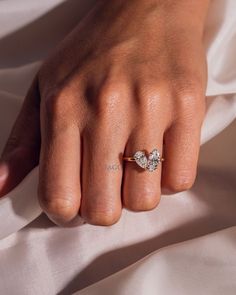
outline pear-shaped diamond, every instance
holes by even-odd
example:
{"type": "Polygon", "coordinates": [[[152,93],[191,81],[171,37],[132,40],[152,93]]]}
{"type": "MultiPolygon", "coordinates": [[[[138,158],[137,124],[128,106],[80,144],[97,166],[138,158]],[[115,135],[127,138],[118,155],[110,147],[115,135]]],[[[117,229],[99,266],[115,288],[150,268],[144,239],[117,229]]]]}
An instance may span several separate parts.
{"type": "Polygon", "coordinates": [[[133,155],[135,156],[133,156],[137,164],[141,167],[145,169],[146,169],[148,161],[146,156],[144,152],[142,151],[138,151],[133,155]]]}

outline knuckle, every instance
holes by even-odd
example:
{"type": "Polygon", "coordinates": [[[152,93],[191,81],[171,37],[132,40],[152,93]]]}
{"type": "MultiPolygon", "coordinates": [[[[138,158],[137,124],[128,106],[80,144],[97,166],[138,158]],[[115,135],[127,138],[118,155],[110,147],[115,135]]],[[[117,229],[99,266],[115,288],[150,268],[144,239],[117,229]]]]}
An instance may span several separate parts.
{"type": "Polygon", "coordinates": [[[202,116],[203,118],[205,111],[205,103],[204,96],[205,98],[204,92],[202,86],[195,82],[187,80],[187,81],[180,83],[175,87],[174,91],[176,99],[176,104],[177,109],[180,113],[184,113],[188,112],[196,114],[197,112],[198,116],[202,116]]]}
{"type": "Polygon", "coordinates": [[[191,89],[186,89],[179,91],[177,94],[177,99],[180,109],[181,110],[185,110],[186,106],[189,109],[195,109],[195,107],[199,105],[202,100],[202,96],[198,92],[194,91],[191,89]]]}
{"type": "Polygon", "coordinates": [[[159,124],[168,124],[169,120],[169,103],[171,95],[171,90],[166,81],[162,81],[158,84],[159,83],[150,82],[146,82],[139,87],[136,91],[135,101],[139,116],[142,121],[147,123],[152,122],[158,118],[159,124]],[[162,113],[165,112],[166,116],[157,116],[157,113],[162,113]]]}
{"type": "Polygon", "coordinates": [[[58,220],[63,223],[69,222],[71,220],[78,214],[78,205],[73,202],[72,199],[60,197],[48,198],[39,198],[39,202],[42,208],[45,212],[48,215],[54,219],[58,220]]]}
{"type": "Polygon", "coordinates": [[[46,131],[50,132],[51,131],[52,132],[56,130],[60,130],[61,131],[66,130],[71,126],[77,125],[76,116],[74,113],[76,109],[72,100],[71,99],[67,99],[69,95],[70,94],[66,92],[68,91],[61,90],[51,94],[44,98],[42,104],[43,120],[44,122],[48,128],[46,131]]]}
{"type": "Polygon", "coordinates": [[[172,179],[172,180],[167,182],[164,187],[168,192],[172,193],[176,193],[185,191],[191,189],[194,183],[195,179],[191,177],[188,177],[184,178],[178,178],[172,179]]]}
{"type": "Polygon", "coordinates": [[[139,191],[141,192],[136,192],[132,194],[136,197],[135,198],[134,200],[129,200],[129,198],[125,198],[124,202],[124,206],[128,209],[135,212],[142,211],[149,211],[154,209],[159,205],[160,201],[160,193],[145,192],[139,191]]]}
{"type": "Polygon", "coordinates": [[[94,209],[83,211],[82,216],[86,221],[87,222],[94,225],[109,226],[114,224],[119,220],[120,216],[120,212],[117,210],[115,210],[103,208],[104,209],[94,209]]]}
{"type": "Polygon", "coordinates": [[[97,103],[96,107],[97,107],[96,111],[102,116],[106,116],[116,112],[118,111],[116,110],[122,106],[122,101],[121,86],[117,85],[113,82],[112,83],[108,83],[102,86],[99,92],[98,97],[97,103]]]}
{"type": "Polygon", "coordinates": [[[136,98],[138,105],[139,105],[143,112],[149,112],[157,108],[161,101],[163,104],[163,96],[167,96],[167,95],[169,91],[167,86],[155,86],[154,83],[148,82],[150,83],[146,83],[140,87],[137,91],[137,95],[136,98]]]}
{"type": "Polygon", "coordinates": [[[64,108],[63,106],[64,104],[64,93],[59,91],[49,94],[43,99],[42,104],[43,109],[49,117],[50,116],[55,115],[59,115],[63,112],[64,108]]]}

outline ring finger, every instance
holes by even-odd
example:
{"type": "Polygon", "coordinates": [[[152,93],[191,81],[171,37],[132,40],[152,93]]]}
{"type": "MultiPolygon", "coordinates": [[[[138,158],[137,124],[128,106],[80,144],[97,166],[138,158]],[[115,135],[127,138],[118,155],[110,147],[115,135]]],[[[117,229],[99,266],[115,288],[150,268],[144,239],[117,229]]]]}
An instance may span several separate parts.
{"type": "MultiPolygon", "coordinates": [[[[125,165],[123,181],[123,203],[126,208],[133,211],[142,211],[154,209],[158,204],[160,200],[161,192],[161,163],[158,164],[157,169],[151,172],[142,168],[138,166],[136,162],[126,162],[125,165]]],[[[160,127],[151,128],[151,126],[146,122],[140,125],[143,126],[136,128],[132,133],[128,141],[125,152],[125,156],[133,156],[136,151],[144,150],[147,158],[148,158],[148,154],[155,149],[157,149],[161,157],[162,153],[163,137],[164,129],[160,127]]]]}

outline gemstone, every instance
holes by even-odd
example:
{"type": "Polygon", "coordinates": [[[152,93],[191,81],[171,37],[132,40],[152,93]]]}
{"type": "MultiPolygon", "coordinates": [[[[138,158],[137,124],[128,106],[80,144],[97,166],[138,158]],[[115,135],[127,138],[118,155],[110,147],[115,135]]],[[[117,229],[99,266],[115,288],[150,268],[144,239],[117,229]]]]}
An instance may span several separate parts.
{"type": "Polygon", "coordinates": [[[157,149],[155,149],[149,154],[148,159],[146,156],[144,152],[142,151],[138,151],[134,154],[134,158],[137,164],[141,167],[151,172],[152,172],[157,169],[158,165],[161,161],[160,153],[159,153],[157,149]]]}
{"type": "Polygon", "coordinates": [[[142,151],[138,151],[134,154],[134,158],[137,164],[141,167],[145,169],[146,169],[148,161],[146,156],[144,152],[142,151]]]}
{"type": "Polygon", "coordinates": [[[149,154],[148,161],[146,169],[150,171],[151,172],[152,172],[157,169],[159,162],[160,164],[161,159],[160,155],[157,149],[155,149],[149,154]]]}

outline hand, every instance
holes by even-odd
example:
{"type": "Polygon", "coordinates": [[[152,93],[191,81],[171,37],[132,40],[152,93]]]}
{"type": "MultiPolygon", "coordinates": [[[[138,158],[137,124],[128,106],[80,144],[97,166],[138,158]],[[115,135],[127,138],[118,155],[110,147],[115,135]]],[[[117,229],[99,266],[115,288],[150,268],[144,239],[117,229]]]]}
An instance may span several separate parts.
{"type": "Polygon", "coordinates": [[[79,213],[88,223],[100,225],[110,225],[116,222],[120,217],[122,206],[134,211],[150,210],[156,207],[160,200],[161,192],[179,192],[190,188],[195,181],[200,140],[200,132],[205,110],[206,67],[205,56],[202,40],[205,18],[207,10],[207,1],[129,0],[99,1],[90,13],[55,50],[42,66],[28,93],[3,153],[0,166],[0,195],[5,194],[18,184],[32,168],[39,164],[39,202],[46,213],[56,224],[64,224],[72,220],[79,213]],[[166,159],[154,172],[145,172],[134,163],[122,163],[122,155],[132,156],[135,151],[144,149],[149,152],[156,146],[166,159]]]}

